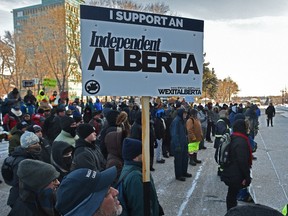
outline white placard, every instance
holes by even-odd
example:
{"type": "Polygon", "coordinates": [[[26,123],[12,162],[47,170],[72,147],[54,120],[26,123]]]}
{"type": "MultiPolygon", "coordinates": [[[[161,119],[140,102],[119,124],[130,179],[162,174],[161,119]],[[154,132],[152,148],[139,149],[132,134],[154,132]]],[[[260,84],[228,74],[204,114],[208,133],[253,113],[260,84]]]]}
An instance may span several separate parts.
{"type": "Polygon", "coordinates": [[[115,95],[119,96],[123,95],[138,96],[200,96],[202,91],[203,59],[203,35],[204,21],[156,14],[98,7],[85,5],[81,5],[80,9],[81,27],[82,77],[83,95],[87,96],[92,95],[115,95]]]}

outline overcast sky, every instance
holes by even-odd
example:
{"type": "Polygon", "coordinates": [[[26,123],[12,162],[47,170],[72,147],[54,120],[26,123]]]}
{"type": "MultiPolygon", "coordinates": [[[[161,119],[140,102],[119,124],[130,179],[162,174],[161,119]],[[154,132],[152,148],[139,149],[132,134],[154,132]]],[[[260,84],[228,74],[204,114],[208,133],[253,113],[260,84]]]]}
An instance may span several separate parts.
{"type": "MultiPolygon", "coordinates": [[[[259,96],[280,95],[281,90],[288,86],[288,0],[272,0],[268,1],[262,0],[164,0],[165,4],[169,5],[171,11],[177,16],[199,19],[204,20],[204,51],[207,53],[205,61],[210,62],[210,68],[214,68],[217,76],[220,80],[229,76],[239,85],[240,90],[239,96],[259,96]]],[[[41,0],[0,0],[0,35],[4,35],[4,30],[13,30],[13,18],[11,13],[12,9],[41,3],[41,0]]],[[[145,2],[160,2],[155,0],[147,0],[145,2]]],[[[134,0],[138,2],[143,2],[139,0],[134,0]]]]}

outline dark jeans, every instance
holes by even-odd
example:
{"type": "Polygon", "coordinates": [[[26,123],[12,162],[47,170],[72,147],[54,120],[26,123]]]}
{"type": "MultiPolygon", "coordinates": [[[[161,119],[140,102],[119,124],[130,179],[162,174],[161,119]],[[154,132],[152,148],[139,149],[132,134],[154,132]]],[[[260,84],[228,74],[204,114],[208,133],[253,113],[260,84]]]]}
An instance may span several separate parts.
{"type": "Polygon", "coordinates": [[[273,117],[272,116],[268,116],[267,119],[267,125],[268,127],[270,122],[272,127],[273,125],[273,117]]]}
{"type": "Polygon", "coordinates": [[[237,195],[239,192],[241,188],[241,186],[233,185],[234,186],[230,186],[229,185],[227,194],[226,199],[226,203],[227,211],[232,208],[236,206],[237,206],[237,195]]]}
{"type": "Polygon", "coordinates": [[[174,165],[175,177],[177,178],[182,176],[187,173],[188,165],[188,153],[186,152],[174,152],[174,165]]]}
{"type": "Polygon", "coordinates": [[[212,135],[215,136],[215,126],[213,122],[208,122],[207,125],[206,140],[207,141],[211,141],[211,133],[212,131],[212,135]]]}

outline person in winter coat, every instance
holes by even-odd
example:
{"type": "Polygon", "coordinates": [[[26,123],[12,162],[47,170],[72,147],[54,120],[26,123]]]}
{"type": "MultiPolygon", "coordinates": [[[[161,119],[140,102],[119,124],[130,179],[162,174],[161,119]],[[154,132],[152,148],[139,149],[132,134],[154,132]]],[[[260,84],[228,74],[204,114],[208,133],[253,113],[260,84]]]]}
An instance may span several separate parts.
{"type": "Polygon", "coordinates": [[[84,123],[89,123],[93,116],[92,115],[92,111],[90,107],[91,106],[86,106],[84,109],[83,119],[84,123]]]}
{"type": "Polygon", "coordinates": [[[52,146],[51,153],[51,163],[61,175],[57,179],[61,182],[64,177],[65,176],[70,172],[72,161],[72,156],[75,148],[66,142],[62,141],[54,141],[52,146]]]}
{"type": "Polygon", "coordinates": [[[251,106],[246,110],[244,114],[246,119],[249,121],[249,134],[253,140],[258,133],[259,127],[259,123],[258,118],[259,118],[256,112],[257,112],[257,105],[253,104],[251,104],[251,106]]]}
{"type": "Polygon", "coordinates": [[[103,129],[102,129],[98,138],[100,148],[103,155],[106,160],[108,155],[108,154],[106,146],[105,139],[106,135],[110,132],[118,130],[117,129],[116,121],[119,114],[119,111],[115,110],[110,110],[106,115],[106,117],[107,125],[104,124],[103,129]]]}
{"type": "Polygon", "coordinates": [[[12,130],[12,128],[16,126],[16,124],[20,122],[21,120],[22,113],[20,109],[20,107],[16,106],[18,107],[15,107],[11,108],[11,109],[8,113],[4,115],[3,120],[3,126],[6,131],[8,131],[12,130]]]}
{"type": "Polygon", "coordinates": [[[123,169],[121,173],[120,179],[125,176],[123,180],[123,192],[126,199],[126,207],[128,208],[123,208],[123,215],[131,215],[144,216],[147,210],[151,216],[155,216],[164,215],[163,210],[160,214],[160,207],[155,187],[152,175],[150,175],[150,209],[144,209],[143,195],[144,197],[142,174],[142,142],[139,140],[131,138],[125,138],[123,142],[122,154],[124,161],[124,165],[123,169]],[[137,191],[137,193],[134,192],[137,191]]]}
{"type": "Polygon", "coordinates": [[[203,138],[203,137],[200,120],[197,117],[197,115],[198,111],[194,109],[190,109],[189,112],[189,116],[190,116],[186,122],[186,126],[188,138],[188,145],[193,145],[193,149],[189,150],[189,148],[188,147],[190,161],[189,164],[193,166],[194,166],[198,163],[201,163],[201,160],[198,160],[197,157],[198,152],[200,143],[203,138]]]}
{"type": "Polygon", "coordinates": [[[38,104],[38,106],[41,106],[43,104],[48,104],[49,102],[49,97],[46,95],[44,90],[42,89],[41,89],[36,97],[38,104]]]}
{"type": "Polygon", "coordinates": [[[9,216],[19,216],[17,215],[26,216],[38,215],[45,216],[56,216],[61,215],[55,210],[56,198],[56,189],[58,188],[59,184],[58,178],[59,174],[53,166],[44,162],[30,159],[25,159],[19,163],[17,174],[19,178],[19,196],[9,214],[9,216]]]}
{"type": "Polygon", "coordinates": [[[185,121],[187,114],[187,112],[183,109],[178,109],[177,111],[177,115],[172,122],[170,127],[171,141],[171,150],[174,156],[174,166],[175,176],[177,180],[181,181],[185,181],[186,176],[187,178],[192,177],[192,175],[187,172],[188,166],[188,143],[186,130],[185,121]]]}
{"type": "Polygon", "coordinates": [[[42,128],[40,126],[36,125],[32,125],[27,128],[27,132],[28,131],[32,132],[37,135],[39,139],[39,143],[41,147],[41,156],[40,154],[41,161],[45,162],[50,164],[51,162],[50,158],[51,156],[51,147],[49,142],[44,137],[43,139],[42,132],[42,128]]]}
{"type": "Polygon", "coordinates": [[[129,137],[130,135],[131,130],[131,126],[128,120],[128,115],[125,111],[121,111],[118,116],[116,120],[116,124],[117,126],[122,128],[123,132],[125,133],[125,137],[129,137]]]}
{"type": "Polygon", "coordinates": [[[228,190],[226,198],[226,202],[227,210],[231,209],[233,207],[237,206],[237,195],[241,188],[248,187],[251,182],[250,171],[252,164],[252,151],[247,134],[248,127],[246,122],[242,119],[237,119],[234,123],[232,128],[233,132],[231,136],[230,151],[230,162],[223,170],[221,176],[221,180],[228,186],[228,190]]]}
{"type": "Polygon", "coordinates": [[[92,118],[88,123],[94,127],[95,129],[96,134],[99,135],[104,125],[104,123],[102,119],[102,113],[101,109],[99,112],[98,110],[92,113],[92,118]]]}
{"type": "Polygon", "coordinates": [[[33,92],[29,89],[28,91],[27,89],[27,94],[25,95],[23,100],[25,104],[29,104],[30,106],[30,104],[35,106],[36,104],[37,99],[35,97],[33,94],[33,92]]]}
{"type": "Polygon", "coordinates": [[[65,115],[65,107],[61,106],[54,109],[53,110],[50,115],[50,116],[45,119],[42,129],[43,136],[48,140],[51,145],[56,138],[61,132],[61,125],[62,117],[66,116],[65,115]],[[56,109],[56,114],[54,113],[55,111],[56,109]]]}
{"type": "MultiPolygon", "coordinates": [[[[219,111],[219,119],[215,125],[215,138],[214,143],[215,153],[214,157],[217,163],[218,146],[219,147],[221,137],[226,133],[229,133],[230,135],[230,126],[231,128],[230,122],[228,118],[228,111],[226,110],[223,112],[219,111]]],[[[222,169],[219,165],[217,174],[220,176],[222,169]]]]}
{"type": "Polygon", "coordinates": [[[68,143],[74,147],[75,147],[75,143],[78,138],[76,135],[76,126],[77,126],[75,121],[72,117],[64,116],[61,119],[60,125],[62,130],[61,130],[60,134],[56,137],[54,141],[63,141],[68,143]]]}
{"type": "Polygon", "coordinates": [[[107,158],[106,168],[116,166],[117,170],[117,176],[115,180],[114,179],[115,186],[117,182],[122,170],[124,162],[122,156],[122,145],[123,139],[127,136],[121,127],[116,127],[118,128],[114,131],[109,132],[105,137],[105,142],[106,148],[108,153],[107,158]]]}
{"type": "Polygon", "coordinates": [[[16,147],[14,151],[14,152],[10,155],[16,159],[13,163],[13,179],[11,184],[12,186],[8,197],[7,204],[8,205],[12,208],[16,201],[19,196],[19,179],[17,175],[18,166],[21,161],[25,159],[29,159],[40,160],[41,151],[41,147],[39,144],[39,139],[34,133],[27,131],[20,137],[20,140],[21,146],[16,147]]]}
{"type": "Polygon", "coordinates": [[[269,106],[266,108],[265,113],[267,116],[267,127],[269,127],[269,123],[271,123],[271,127],[273,127],[273,117],[275,117],[275,109],[272,103],[269,103],[269,106]]]}
{"type": "MultiPolygon", "coordinates": [[[[130,138],[137,139],[141,141],[142,141],[142,113],[143,112],[139,111],[136,116],[136,118],[134,122],[131,127],[131,129],[130,138]]],[[[149,140],[150,150],[150,171],[155,171],[154,166],[153,168],[154,158],[154,144],[156,139],[155,134],[154,123],[152,119],[151,118],[151,113],[150,115],[150,136],[149,140]]]]}
{"type": "Polygon", "coordinates": [[[201,126],[203,137],[203,138],[199,145],[199,149],[206,149],[208,148],[204,145],[205,141],[206,134],[207,130],[207,116],[206,111],[205,111],[203,106],[202,105],[198,105],[197,108],[198,114],[197,112],[197,117],[200,121],[201,122],[201,126]]]}
{"type": "Polygon", "coordinates": [[[13,128],[10,133],[11,133],[11,138],[10,136],[9,141],[8,154],[11,155],[17,146],[20,146],[20,138],[21,136],[26,130],[29,125],[25,122],[24,121],[19,123],[14,127],[13,128]]]}
{"type": "Polygon", "coordinates": [[[212,102],[208,102],[207,107],[207,123],[206,140],[208,142],[213,143],[212,139],[211,138],[211,132],[213,136],[214,132],[214,128],[213,115],[214,115],[213,112],[213,106],[212,102]]]}
{"type": "Polygon", "coordinates": [[[19,90],[16,88],[15,88],[10,92],[8,93],[7,98],[7,103],[10,109],[11,108],[16,106],[20,107],[20,103],[22,100],[19,90]]]}
{"type": "Polygon", "coordinates": [[[135,120],[137,114],[140,110],[140,109],[139,105],[135,103],[132,108],[130,112],[129,113],[129,123],[132,125],[135,120]]]}
{"type": "Polygon", "coordinates": [[[102,111],[103,109],[103,107],[101,101],[97,98],[96,97],[96,102],[94,103],[94,107],[96,111],[102,111]]]}
{"type": "Polygon", "coordinates": [[[76,142],[76,147],[74,152],[73,159],[71,167],[71,170],[73,170],[81,168],[88,168],[95,171],[103,171],[106,167],[106,161],[104,158],[98,145],[96,145],[96,134],[95,130],[90,124],[84,123],[85,124],[80,124],[77,129],[77,133],[79,137],[79,138],[76,142]]]}
{"type": "Polygon", "coordinates": [[[163,117],[164,117],[164,111],[163,109],[156,111],[156,116],[154,124],[156,140],[157,145],[156,152],[156,163],[165,163],[165,159],[163,159],[163,153],[162,148],[163,140],[165,136],[166,125],[165,121],[163,117]]]}

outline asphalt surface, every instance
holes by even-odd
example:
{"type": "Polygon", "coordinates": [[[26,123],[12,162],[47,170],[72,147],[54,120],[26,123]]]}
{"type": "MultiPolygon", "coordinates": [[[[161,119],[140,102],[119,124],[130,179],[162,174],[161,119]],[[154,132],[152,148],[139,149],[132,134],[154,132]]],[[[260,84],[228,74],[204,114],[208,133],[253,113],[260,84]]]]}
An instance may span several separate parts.
{"type": "MultiPolygon", "coordinates": [[[[198,158],[202,160],[201,164],[194,167],[189,166],[188,172],[193,174],[192,178],[187,178],[185,182],[175,180],[174,172],[173,157],[167,158],[165,164],[154,164],[155,170],[152,174],[156,187],[160,203],[165,211],[165,215],[172,216],[224,216],[226,212],[225,196],[226,198],[227,188],[217,175],[217,166],[213,158],[214,150],[212,143],[205,143],[207,150],[201,150],[198,154],[198,158]]],[[[266,205],[281,211],[282,207],[288,203],[288,170],[287,166],[288,144],[288,110],[278,109],[274,120],[274,127],[266,127],[266,117],[263,110],[259,120],[260,124],[260,128],[259,133],[255,139],[258,144],[257,152],[254,155],[258,158],[253,163],[252,171],[253,179],[250,187],[250,191],[256,203],[266,205]]],[[[10,208],[6,206],[6,202],[9,191],[9,187],[3,182],[0,186],[0,215],[7,215],[10,208]]],[[[7,154],[8,143],[0,143],[0,165],[7,154]]],[[[240,206],[247,203],[240,202],[240,206]]]]}

